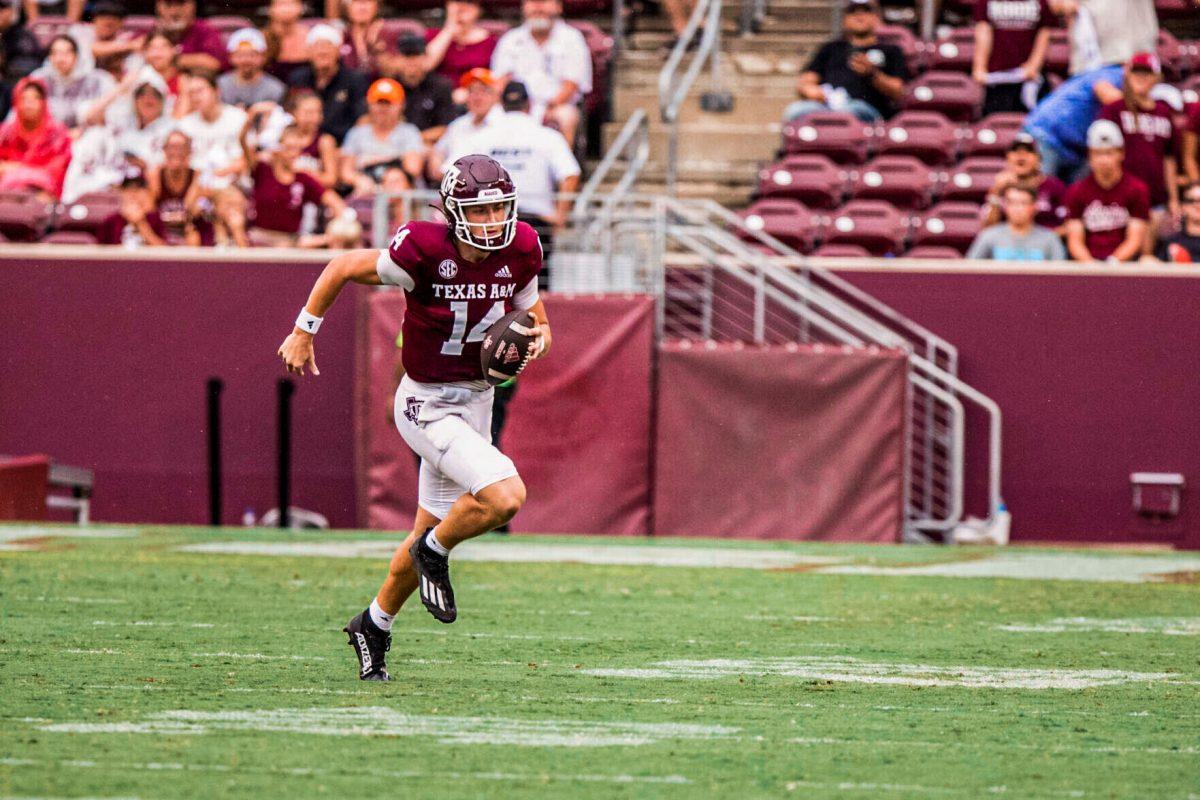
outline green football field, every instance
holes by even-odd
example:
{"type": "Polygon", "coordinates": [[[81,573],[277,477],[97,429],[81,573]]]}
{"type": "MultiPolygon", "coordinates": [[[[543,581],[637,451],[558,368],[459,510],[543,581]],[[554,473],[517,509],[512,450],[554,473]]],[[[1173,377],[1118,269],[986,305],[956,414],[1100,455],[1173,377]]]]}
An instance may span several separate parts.
{"type": "Polygon", "coordinates": [[[451,561],[461,616],[455,625],[440,626],[415,601],[397,619],[386,684],[361,683],[341,626],[366,605],[381,579],[394,537],[360,532],[289,534],[271,530],[106,527],[86,529],[0,526],[0,798],[196,798],[200,797],[573,798],[1200,798],[1200,554],[1017,548],[999,550],[581,537],[486,537],[457,549],[451,561]]]}

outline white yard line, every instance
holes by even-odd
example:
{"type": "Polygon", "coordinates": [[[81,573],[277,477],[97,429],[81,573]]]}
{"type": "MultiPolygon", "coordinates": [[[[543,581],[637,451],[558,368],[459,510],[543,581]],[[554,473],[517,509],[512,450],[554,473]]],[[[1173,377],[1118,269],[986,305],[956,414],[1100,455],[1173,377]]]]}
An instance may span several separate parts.
{"type": "Polygon", "coordinates": [[[304,661],[328,661],[328,657],[318,656],[294,655],[272,655],[257,653],[242,653],[221,651],[219,652],[195,652],[190,655],[196,658],[225,658],[251,660],[281,660],[304,661]]]}
{"type": "Polygon", "coordinates": [[[89,598],[69,596],[70,597],[56,597],[21,595],[14,595],[12,599],[29,602],[36,602],[54,604],[60,603],[77,604],[127,604],[133,602],[131,599],[111,598],[89,598]]]}
{"type": "Polygon", "coordinates": [[[1190,746],[1168,747],[1128,747],[1106,746],[1088,747],[1064,745],[1051,745],[992,742],[984,743],[971,743],[954,740],[946,741],[931,741],[911,739],[896,740],[874,739],[850,739],[834,737],[795,737],[785,740],[790,743],[810,746],[911,747],[925,749],[948,749],[952,748],[1031,751],[1046,753],[1062,753],[1174,755],[1191,756],[1200,754],[1200,747],[1190,746]]]}
{"type": "Polygon", "coordinates": [[[1014,623],[994,625],[994,629],[1010,632],[1033,633],[1120,633],[1155,634],[1177,636],[1200,636],[1200,617],[1174,617],[1102,618],[1070,617],[1068,618],[1057,618],[1041,623],[1014,623]]]}
{"type": "Polygon", "coordinates": [[[183,622],[175,623],[163,621],[138,620],[130,621],[119,621],[95,620],[91,623],[95,626],[119,626],[142,627],[167,627],[208,628],[213,628],[217,625],[213,623],[199,623],[195,622],[189,623],[183,622]]]}
{"type": "Polygon", "coordinates": [[[934,576],[964,578],[998,578],[1139,583],[1161,581],[1166,573],[1200,571],[1200,557],[1179,555],[1152,556],[1073,553],[1001,552],[979,559],[908,566],[861,565],[841,565],[818,568],[815,572],[827,574],[886,576],[934,576]]]}
{"type": "Polygon", "coordinates": [[[63,651],[70,654],[106,655],[121,655],[123,654],[119,651],[107,648],[99,649],[88,649],[70,648],[63,651]]]}

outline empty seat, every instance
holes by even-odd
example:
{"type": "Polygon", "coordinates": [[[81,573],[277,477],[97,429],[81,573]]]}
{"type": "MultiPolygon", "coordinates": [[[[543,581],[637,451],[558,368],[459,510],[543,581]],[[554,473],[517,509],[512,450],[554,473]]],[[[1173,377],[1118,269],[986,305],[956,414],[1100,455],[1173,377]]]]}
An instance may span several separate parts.
{"type": "Polygon", "coordinates": [[[1185,51],[1176,37],[1165,29],[1160,29],[1156,47],[1156,53],[1161,63],[1165,80],[1174,81],[1181,79],[1191,66],[1191,57],[1189,52],[1185,51]]]}
{"type": "Polygon", "coordinates": [[[964,254],[952,247],[924,245],[912,248],[903,254],[904,259],[905,258],[939,260],[957,260],[962,258],[964,254]]]}
{"type": "Polygon", "coordinates": [[[907,232],[907,220],[904,214],[886,201],[874,200],[853,200],[833,213],[825,232],[825,243],[830,244],[852,244],[860,246],[874,256],[894,255],[902,252],[907,232]]]}
{"type": "Polygon", "coordinates": [[[912,110],[939,111],[951,119],[959,121],[973,121],[979,117],[983,101],[983,89],[968,75],[956,72],[942,71],[929,71],[909,83],[905,99],[905,108],[912,110]]]}
{"type": "Polygon", "coordinates": [[[871,253],[860,245],[841,243],[826,243],[811,254],[816,257],[833,258],[871,258],[871,253]]]}
{"type": "Polygon", "coordinates": [[[846,174],[827,156],[819,154],[798,154],[785,157],[782,161],[770,165],[760,170],[756,196],[761,198],[782,197],[799,201],[808,207],[826,209],[835,208],[843,202],[848,191],[846,174]]]}
{"type": "Polygon", "coordinates": [[[847,112],[817,112],[787,123],[783,126],[783,149],[785,153],[821,153],[841,164],[849,163],[862,164],[867,158],[872,128],[847,112]]]}
{"type": "Polygon", "coordinates": [[[154,31],[157,26],[157,21],[155,17],[151,15],[129,15],[123,21],[122,26],[122,30],[132,33],[138,36],[144,36],[154,31]]]}
{"type": "MultiPolygon", "coordinates": [[[[790,247],[807,252],[814,246],[818,230],[817,222],[812,213],[800,202],[784,198],[772,198],[757,201],[740,214],[747,228],[753,231],[762,232],[774,237],[790,247]]],[[[748,241],[757,242],[755,238],[739,228],[738,236],[748,241]]]]}
{"type": "Polygon", "coordinates": [[[72,22],[66,16],[52,15],[42,15],[27,25],[27,29],[37,41],[41,50],[47,50],[51,41],[55,36],[66,33],[72,22]]]}
{"type": "Polygon", "coordinates": [[[946,70],[971,73],[975,51],[974,28],[957,28],[951,30],[947,36],[940,37],[927,47],[930,52],[929,65],[932,70],[946,70]]]}
{"type": "Polygon", "coordinates": [[[927,245],[953,248],[964,254],[981,228],[981,210],[978,204],[952,201],[939,203],[921,217],[912,233],[912,247],[927,245]]]}
{"type": "Polygon", "coordinates": [[[922,43],[908,27],[897,25],[885,24],[879,26],[876,31],[876,38],[882,44],[892,45],[898,47],[904,55],[907,66],[911,74],[915,75],[924,71],[926,67],[925,50],[922,43]]]}
{"type": "Polygon", "coordinates": [[[425,26],[413,19],[401,18],[383,18],[380,30],[381,41],[386,42],[390,50],[394,50],[397,43],[403,34],[409,33],[424,36],[425,26]]]}
{"type": "Polygon", "coordinates": [[[966,159],[950,171],[941,185],[940,198],[946,200],[979,203],[984,201],[988,192],[994,186],[996,174],[1004,170],[1006,163],[1003,158],[983,156],[966,159]]]}
{"type": "Polygon", "coordinates": [[[964,157],[979,156],[1003,156],[1011,145],[1014,138],[1024,125],[1025,115],[1020,113],[1010,113],[1006,112],[989,115],[973,126],[962,140],[962,153],[964,157]]]}
{"type": "Polygon", "coordinates": [[[890,121],[875,142],[878,152],[882,154],[913,155],[928,164],[941,165],[954,163],[957,147],[958,129],[946,116],[938,112],[924,111],[906,111],[898,114],[890,121]]]}
{"type": "Polygon", "coordinates": [[[55,231],[45,236],[41,241],[46,244],[73,245],[94,245],[98,243],[97,237],[89,233],[81,231],[55,231]]]}
{"type": "Polygon", "coordinates": [[[60,204],[55,215],[55,229],[61,231],[72,231],[83,232],[98,236],[102,226],[110,217],[120,212],[121,200],[119,193],[115,191],[90,193],[69,204],[60,204]]]}
{"type": "Polygon", "coordinates": [[[853,198],[858,199],[886,200],[898,208],[911,209],[924,209],[931,203],[936,176],[931,172],[931,168],[913,156],[903,155],[885,155],[877,158],[865,165],[858,171],[853,183],[853,198]]]}
{"type": "Polygon", "coordinates": [[[0,199],[0,234],[15,242],[34,242],[41,238],[48,226],[52,212],[52,205],[42,201],[33,196],[26,196],[16,199],[0,199]]]}
{"type": "Polygon", "coordinates": [[[1060,28],[1051,28],[1050,37],[1044,64],[1046,71],[1059,75],[1066,75],[1069,69],[1071,57],[1071,40],[1067,30],[1060,28]]]}

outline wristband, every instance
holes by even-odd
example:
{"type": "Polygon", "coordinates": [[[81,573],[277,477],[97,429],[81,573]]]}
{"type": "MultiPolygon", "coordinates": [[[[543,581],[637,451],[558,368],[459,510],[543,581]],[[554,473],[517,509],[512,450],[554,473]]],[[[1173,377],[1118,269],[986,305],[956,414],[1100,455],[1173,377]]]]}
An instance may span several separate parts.
{"type": "Polygon", "coordinates": [[[302,308],[295,322],[296,327],[312,335],[316,334],[324,318],[313,315],[306,310],[306,308],[302,308]]]}

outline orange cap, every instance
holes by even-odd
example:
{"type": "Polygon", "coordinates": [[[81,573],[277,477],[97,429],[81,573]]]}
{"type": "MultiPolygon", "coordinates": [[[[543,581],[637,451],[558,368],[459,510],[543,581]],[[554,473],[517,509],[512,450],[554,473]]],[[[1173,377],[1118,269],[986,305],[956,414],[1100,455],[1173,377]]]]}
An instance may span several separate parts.
{"type": "Polygon", "coordinates": [[[491,87],[496,87],[498,82],[490,70],[483,68],[473,68],[461,76],[459,83],[460,88],[468,88],[472,82],[477,81],[491,87]]]}
{"type": "Polygon", "coordinates": [[[404,103],[405,95],[403,87],[395,80],[388,78],[382,78],[375,81],[368,90],[367,99],[368,103],[382,102],[398,104],[404,103]]]}

